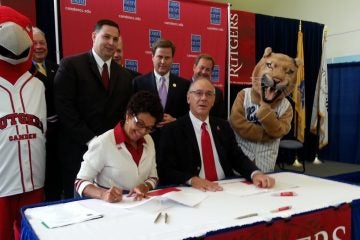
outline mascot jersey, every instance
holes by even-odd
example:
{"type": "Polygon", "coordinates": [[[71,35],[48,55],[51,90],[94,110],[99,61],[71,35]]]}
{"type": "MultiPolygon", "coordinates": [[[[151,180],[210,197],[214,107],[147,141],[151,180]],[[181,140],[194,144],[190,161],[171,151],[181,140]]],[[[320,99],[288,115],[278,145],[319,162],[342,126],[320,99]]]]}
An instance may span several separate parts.
{"type": "Polygon", "coordinates": [[[0,6],[1,10],[0,19],[0,124],[0,197],[8,196],[32,191],[43,187],[45,173],[45,148],[46,114],[45,91],[44,85],[39,79],[34,77],[29,71],[31,65],[32,43],[32,32],[30,23],[28,19],[6,7],[0,6]]]}
{"type": "MultiPolygon", "coordinates": [[[[249,158],[250,160],[255,161],[256,166],[263,172],[270,172],[274,171],[277,156],[279,147],[280,138],[277,138],[272,141],[262,142],[253,142],[243,138],[239,134],[235,134],[237,142],[243,151],[249,158]]],[[[247,120],[256,124],[260,124],[257,119],[256,114],[259,108],[259,105],[252,102],[251,97],[251,88],[242,89],[245,93],[244,102],[243,102],[247,120]]],[[[276,107],[274,110],[277,116],[281,117],[291,105],[289,101],[285,97],[276,107]]]]}

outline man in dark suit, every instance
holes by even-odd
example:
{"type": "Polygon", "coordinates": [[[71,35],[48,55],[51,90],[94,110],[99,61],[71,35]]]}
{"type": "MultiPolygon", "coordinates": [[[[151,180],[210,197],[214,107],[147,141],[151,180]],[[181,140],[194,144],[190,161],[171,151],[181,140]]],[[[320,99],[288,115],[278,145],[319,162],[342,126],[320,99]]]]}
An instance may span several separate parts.
{"type": "Polygon", "coordinates": [[[173,121],[187,113],[189,109],[186,100],[186,95],[191,81],[189,81],[170,73],[171,66],[173,62],[173,58],[175,53],[175,46],[171,41],[163,39],[159,39],[152,45],[152,59],[154,70],[144,75],[137,77],[133,80],[134,93],[142,90],[146,90],[159,95],[162,100],[162,104],[164,109],[164,114],[163,121],[158,124],[157,129],[152,135],[157,149],[158,145],[161,127],[173,121]],[[165,89],[165,100],[162,96],[161,91],[165,89]]]}
{"type": "Polygon", "coordinates": [[[217,191],[222,190],[221,186],[213,181],[234,176],[234,170],[258,186],[267,188],[271,187],[275,184],[275,180],[259,171],[255,164],[248,159],[237,145],[233,131],[228,122],[222,119],[213,117],[209,117],[210,110],[214,103],[215,93],[214,87],[208,79],[204,78],[200,78],[192,83],[186,97],[190,107],[190,112],[181,118],[163,128],[160,143],[159,150],[157,154],[157,164],[159,177],[161,184],[188,184],[203,191],[217,191]],[[205,132],[207,134],[208,144],[211,145],[211,150],[205,151],[203,144],[205,132]],[[213,164],[212,170],[214,175],[209,175],[209,166],[213,164]],[[211,161],[208,159],[211,154],[211,161]]]}
{"type": "Polygon", "coordinates": [[[55,96],[55,104],[61,126],[59,137],[59,156],[62,161],[63,173],[63,179],[65,198],[72,197],[76,175],[79,170],[83,155],[87,149],[87,144],[95,137],[114,127],[119,121],[124,118],[126,106],[132,93],[131,78],[130,74],[112,60],[116,48],[120,33],[117,23],[110,20],[101,20],[96,23],[94,32],[92,34],[93,46],[91,51],[79,55],[66,58],[62,60],[55,78],[55,84],[54,88],[55,96]]]}
{"type": "Polygon", "coordinates": [[[123,63],[124,59],[124,55],[123,42],[122,38],[120,35],[116,50],[113,57],[113,60],[121,66],[123,66],[125,70],[129,72],[131,74],[132,78],[134,78],[141,75],[140,73],[131,69],[125,68],[123,63]]]}
{"type": "Polygon", "coordinates": [[[144,75],[135,78],[133,84],[135,92],[142,90],[147,90],[157,94],[159,94],[160,82],[160,78],[164,77],[167,95],[166,101],[163,106],[164,108],[164,116],[163,121],[159,124],[162,126],[175,120],[179,117],[182,116],[188,112],[188,106],[186,100],[186,94],[190,84],[190,82],[171,73],[170,72],[171,66],[173,62],[173,58],[175,53],[175,46],[171,41],[163,39],[159,39],[152,45],[152,59],[154,70],[144,75]]]}
{"type": "MultiPolygon", "coordinates": [[[[195,81],[199,78],[203,77],[209,79],[210,81],[211,77],[211,74],[214,68],[215,64],[215,62],[212,56],[207,54],[201,54],[196,57],[195,62],[193,68],[193,76],[191,80],[195,81]]],[[[227,119],[226,108],[223,96],[223,94],[220,88],[216,87],[215,88],[215,92],[216,92],[214,105],[211,110],[210,112],[210,116],[213,116],[225,119],[227,119]]]]}
{"type": "Polygon", "coordinates": [[[54,78],[58,68],[57,64],[47,59],[48,51],[45,33],[35,26],[33,29],[33,45],[32,68],[29,72],[36,73],[36,77],[40,79],[44,84],[47,109],[47,121],[46,144],[46,159],[45,182],[44,188],[46,201],[53,201],[60,200],[62,195],[62,191],[60,165],[60,160],[57,155],[56,150],[58,135],[58,120],[53,101],[54,97],[53,92],[54,82],[54,78]]]}

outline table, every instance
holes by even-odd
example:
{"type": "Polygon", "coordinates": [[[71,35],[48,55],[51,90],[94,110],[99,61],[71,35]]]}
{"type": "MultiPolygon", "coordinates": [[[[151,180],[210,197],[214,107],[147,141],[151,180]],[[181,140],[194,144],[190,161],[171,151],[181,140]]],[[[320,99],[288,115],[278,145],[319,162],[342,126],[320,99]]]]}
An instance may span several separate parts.
{"type": "MultiPolygon", "coordinates": [[[[203,237],[207,239],[233,239],[234,235],[251,234],[269,226],[279,234],[274,238],[267,239],[288,239],[289,235],[295,233],[281,230],[281,225],[292,223],[291,227],[285,227],[298,231],[298,239],[325,233],[330,237],[336,234],[341,239],[350,239],[352,230],[351,223],[351,211],[354,211],[353,206],[358,204],[360,197],[360,187],[352,185],[290,172],[272,173],[277,183],[275,188],[269,190],[259,189],[251,184],[244,183],[241,179],[236,179],[221,181],[224,191],[220,192],[206,192],[206,198],[194,207],[189,207],[161,197],[155,198],[142,205],[129,209],[121,208],[121,203],[111,204],[96,199],[78,200],[76,202],[88,208],[103,214],[103,218],[52,229],[46,228],[38,216],[43,212],[46,206],[30,206],[23,209],[23,231],[27,233],[23,235],[22,239],[70,239],[97,239],[180,239],[196,237],[203,237]],[[165,224],[163,220],[158,223],[153,222],[159,211],[169,213],[169,223],[165,224]],[[280,192],[289,192],[294,192],[297,196],[278,196],[280,192]],[[275,212],[270,211],[291,205],[291,209],[275,212]],[[241,219],[235,218],[254,213],[258,215],[241,219]],[[310,226],[299,225],[304,223],[310,226]],[[299,232],[299,228],[305,230],[299,232]]],[[[188,195],[200,193],[196,189],[185,187],[180,187],[181,192],[188,195]]],[[[50,207],[58,206],[62,203],[50,204],[50,207]]]]}

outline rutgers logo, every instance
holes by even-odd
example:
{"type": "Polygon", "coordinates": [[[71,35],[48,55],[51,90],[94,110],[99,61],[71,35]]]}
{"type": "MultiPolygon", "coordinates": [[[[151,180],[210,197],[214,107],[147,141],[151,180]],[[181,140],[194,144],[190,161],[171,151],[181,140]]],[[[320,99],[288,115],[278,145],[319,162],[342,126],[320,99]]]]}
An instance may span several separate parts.
{"type": "Polygon", "coordinates": [[[27,125],[31,125],[36,127],[40,129],[42,133],[44,132],[43,128],[43,124],[38,117],[31,114],[21,113],[12,113],[14,114],[9,114],[4,116],[0,118],[0,130],[2,130],[8,127],[9,125],[12,126],[20,124],[27,125]]]}

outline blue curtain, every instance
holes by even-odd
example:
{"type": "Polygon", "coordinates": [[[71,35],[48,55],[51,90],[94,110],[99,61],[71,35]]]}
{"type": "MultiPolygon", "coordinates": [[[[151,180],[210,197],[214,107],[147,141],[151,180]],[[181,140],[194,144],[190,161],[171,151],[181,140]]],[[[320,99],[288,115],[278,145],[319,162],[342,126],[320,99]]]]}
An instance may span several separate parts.
{"type": "Polygon", "coordinates": [[[328,64],[328,85],[329,91],[328,96],[329,102],[329,106],[328,110],[329,114],[329,145],[321,152],[321,156],[325,159],[342,162],[360,164],[360,110],[360,63],[342,63],[340,64],[328,64]]]}

